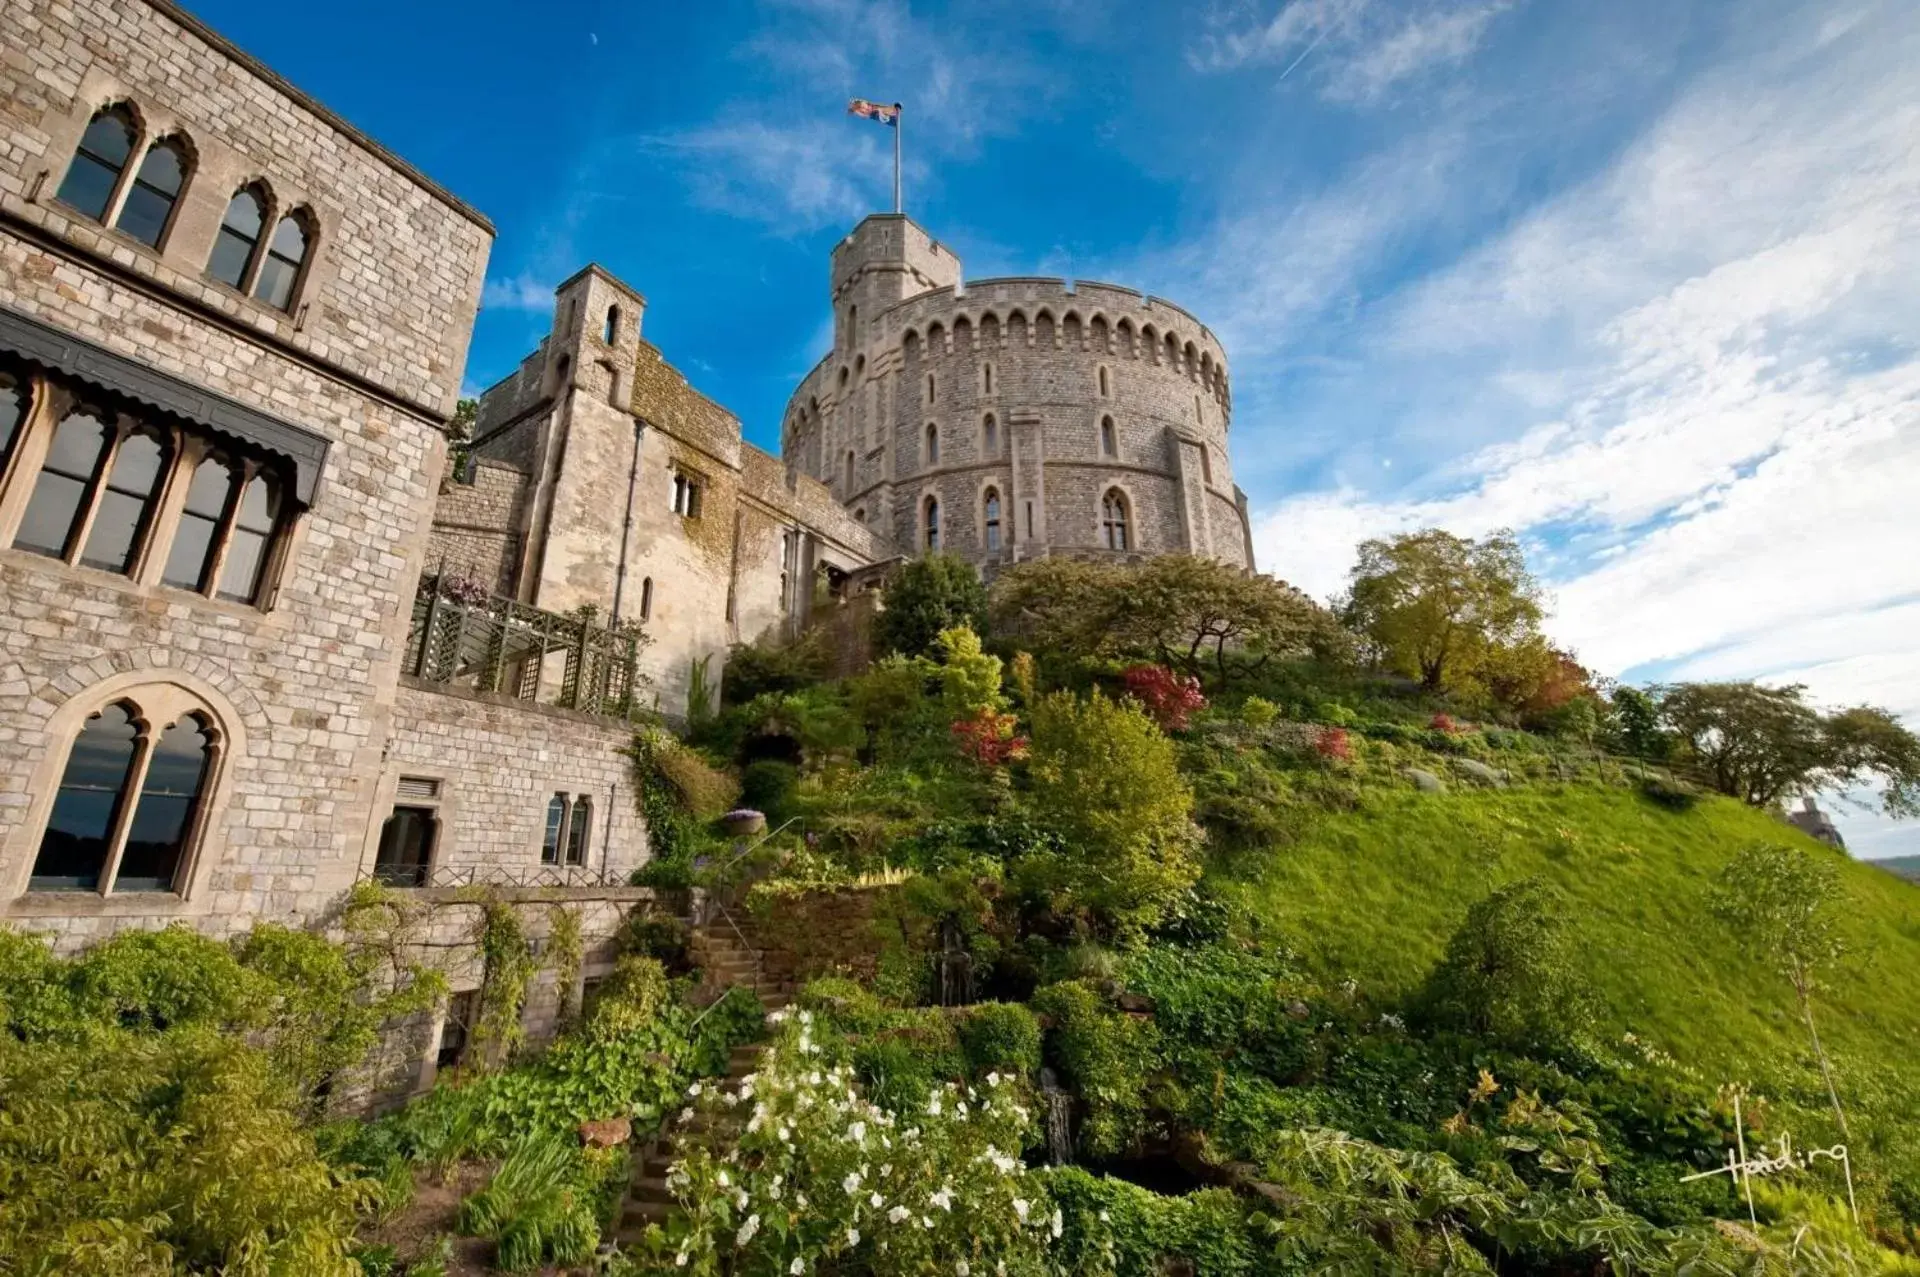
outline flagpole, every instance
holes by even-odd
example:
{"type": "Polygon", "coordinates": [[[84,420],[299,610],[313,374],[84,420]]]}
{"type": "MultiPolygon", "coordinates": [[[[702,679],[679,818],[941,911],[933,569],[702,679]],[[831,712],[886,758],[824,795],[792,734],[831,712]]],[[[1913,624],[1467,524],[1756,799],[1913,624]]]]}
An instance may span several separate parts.
{"type": "Polygon", "coordinates": [[[894,123],[894,211],[897,215],[903,212],[901,188],[901,133],[903,126],[903,112],[901,104],[897,102],[894,105],[895,114],[894,123]]]}

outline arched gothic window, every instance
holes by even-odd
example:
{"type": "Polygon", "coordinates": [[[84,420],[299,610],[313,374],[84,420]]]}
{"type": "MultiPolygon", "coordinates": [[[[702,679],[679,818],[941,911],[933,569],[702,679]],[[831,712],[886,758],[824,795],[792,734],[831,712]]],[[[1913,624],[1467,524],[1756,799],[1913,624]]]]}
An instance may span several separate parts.
{"type": "Polygon", "coordinates": [[[16,547],[71,562],[83,526],[88,532],[78,558],[85,564],[125,575],[130,570],[150,529],[154,505],[172,453],[169,438],[153,428],[125,420],[117,423],[102,409],[81,406],[69,413],[56,430],[15,538],[16,547]]]}
{"type": "Polygon", "coordinates": [[[567,836],[565,863],[570,866],[585,865],[589,845],[592,821],[592,804],[588,796],[583,794],[576,797],[573,806],[567,836]]]}
{"type": "Polygon", "coordinates": [[[603,334],[603,342],[610,346],[614,344],[618,335],[621,313],[618,305],[609,306],[606,316],[603,334]]]}
{"type": "Polygon", "coordinates": [[[256,184],[242,189],[234,195],[224,215],[207,268],[210,277],[237,290],[244,287],[260,242],[266,215],[267,199],[263,188],[256,184]]]}
{"type": "Polygon", "coordinates": [[[938,499],[929,495],[924,504],[923,533],[923,547],[929,553],[938,551],[941,547],[940,511],[938,499]]]}
{"type": "Polygon", "coordinates": [[[1101,418],[1100,429],[1100,448],[1102,456],[1113,457],[1117,456],[1117,435],[1113,419],[1109,416],[1101,418]]]}
{"type": "Polygon", "coordinates": [[[559,864],[569,807],[566,794],[554,794],[548,805],[540,860],[544,864],[559,864]]]}
{"type": "Polygon", "coordinates": [[[287,310],[291,307],[308,253],[311,237],[307,216],[302,209],[280,219],[267,248],[254,289],[254,297],[278,309],[287,310]]]}
{"type": "Polygon", "coordinates": [[[649,576],[643,579],[641,595],[640,614],[643,621],[650,620],[653,601],[654,584],[652,578],[649,576]]]}
{"type": "Polygon", "coordinates": [[[999,433],[995,416],[990,413],[984,417],[982,429],[982,455],[989,458],[997,457],[1000,453],[999,433]]]}
{"type": "Polygon", "coordinates": [[[987,488],[983,503],[985,549],[991,553],[1001,550],[1001,500],[997,489],[987,488]]]}
{"type": "Polygon", "coordinates": [[[929,467],[938,465],[940,461],[940,453],[938,429],[937,425],[929,422],[925,432],[925,465],[929,467]]]}
{"type": "Polygon", "coordinates": [[[102,109],[94,115],[83,135],[57,194],[57,200],[95,222],[103,221],[131,156],[138,130],[131,110],[122,103],[102,109]]]}
{"type": "Polygon", "coordinates": [[[183,705],[179,692],[158,691],[145,710],[135,697],[115,701],[89,717],[72,744],[28,884],[30,891],[179,892],[204,823],[202,807],[220,756],[220,739],[210,714],[183,705]]]}
{"type": "Polygon", "coordinates": [[[117,228],[150,247],[158,247],[169,226],[190,165],[185,140],[175,135],[157,142],[148,149],[129,189],[116,221],[117,228]]]}
{"type": "Polygon", "coordinates": [[[1117,489],[1110,489],[1102,500],[1102,525],[1105,548],[1115,551],[1125,551],[1130,549],[1127,506],[1124,495],[1117,489]]]}

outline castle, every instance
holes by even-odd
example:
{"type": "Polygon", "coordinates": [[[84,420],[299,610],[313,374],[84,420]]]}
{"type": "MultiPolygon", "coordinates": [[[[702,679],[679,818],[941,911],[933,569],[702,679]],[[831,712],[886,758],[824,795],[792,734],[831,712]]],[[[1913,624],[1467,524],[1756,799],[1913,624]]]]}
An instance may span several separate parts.
{"type": "MultiPolygon", "coordinates": [[[[904,556],[952,549],[988,572],[1033,555],[1193,552],[1251,569],[1245,502],[1230,478],[1226,357],[1207,329],[1176,306],[1111,286],[1022,279],[964,283],[953,255],[900,215],[866,219],[833,253],[834,350],[794,393],[778,459],[743,441],[739,420],[689,385],[641,336],[644,297],[595,265],[559,285],[549,337],[485,395],[462,447],[448,445],[494,228],[472,209],[167,0],[1,0],[7,28],[34,56],[0,60],[0,920],[74,949],[122,928],[182,925],[225,936],[261,920],[322,926],[356,882],[381,881],[423,911],[418,943],[443,951],[453,998],[394,1039],[362,1090],[371,1099],[408,1094],[460,1054],[480,977],[470,886],[525,912],[537,943],[562,907],[581,925],[586,983],[609,968],[619,921],[650,893],[628,883],[649,852],[626,754],[637,715],[656,707],[673,717],[718,686],[729,646],[856,618],[904,556]]],[[[527,1004],[534,1037],[569,995],[544,971],[527,1004]]]]}

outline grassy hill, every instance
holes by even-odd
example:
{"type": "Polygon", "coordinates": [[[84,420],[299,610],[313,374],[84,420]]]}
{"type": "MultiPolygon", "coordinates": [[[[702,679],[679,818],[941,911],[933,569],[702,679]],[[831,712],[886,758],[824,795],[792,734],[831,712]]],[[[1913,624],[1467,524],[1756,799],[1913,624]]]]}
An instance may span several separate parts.
{"type": "Polygon", "coordinates": [[[1920,856],[1904,856],[1881,859],[1869,862],[1878,868],[1910,881],[1920,882],[1920,856]]]}
{"type": "Polygon", "coordinates": [[[1360,811],[1320,816],[1297,844],[1276,851],[1240,889],[1248,904],[1325,976],[1357,979],[1378,995],[1404,991],[1420,981],[1472,904],[1500,884],[1539,874],[1564,892],[1609,1029],[1650,1039],[1702,1073],[1703,1078],[1805,1086],[1808,1052],[1789,986],[1777,973],[1746,958],[1707,904],[1714,876],[1738,849],[1755,840],[1790,840],[1836,859],[1849,895],[1845,924],[1853,955],[1817,1005],[1823,1035],[1851,1089],[1879,1094],[1920,1093],[1920,887],[1822,847],[1761,812],[1715,797],[1682,814],[1664,810],[1625,788],[1548,786],[1435,794],[1375,790],[1360,811]]]}

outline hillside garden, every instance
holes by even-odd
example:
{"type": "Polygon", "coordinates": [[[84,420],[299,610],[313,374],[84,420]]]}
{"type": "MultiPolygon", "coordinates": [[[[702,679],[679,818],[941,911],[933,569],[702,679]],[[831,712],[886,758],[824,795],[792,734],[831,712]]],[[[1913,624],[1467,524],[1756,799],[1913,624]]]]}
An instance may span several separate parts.
{"type": "Polygon", "coordinates": [[[1772,808],[1794,791],[1874,781],[1896,813],[1911,809],[1920,748],[1878,710],[1818,711],[1791,688],[1606,688],[1541,633],[1542,605],[1515,548],[1424,533],[1364,547],[1352,594],[1330,611],[1276,582],[1173,556],[1130,569],[1050,559],[1005,571],[991,589],[940,557],[909,566],[890,587],[874,665],[834,681],[809,643],[737,650],[719,703],[696,702],[685,734],[645,731],[633,751],[656,857],[639,876],[666,900],[699,889],[769,944],[815,957],[791,1006],[769,1017],[690,971],[684,929],[662,913],[635,917],[616,973],[542,1052],[513,1041],[533,957],[506,910],[486,911],[488,1050],[420,1100],[375,1122],[327,1120],[327,1097],[385,1021],[416,1013],[443,992],[432,969],[394,969],[392,934],[407,906],[371,891],[350,902],[347,944],[263,926],[229,945],[175,931],[117,938],[67,961],[15,931],[0,937],[0,1272],[438,1273],[492,1269],[721,1274],[1920,1273],[1920,890],[1797,833],[1772,808]],[[611,1246],[628,1153],[581,1146],[580,1124],[615,1116],[673,1133],[672,1214],[611,1246]],[[817,902],[855,898],[872,920],[857,954],[829,954],[809,931],[817,902]],[[766,814],[769,837],[730,839],[720,821],[735,805],[766,814]],[[750,1076],[722,1080],[730,1049],[753,1038],[768,1044],[750,1076]],[[1739,1188],[1725,1169],[1734,1150],[1777,1162],[1739,1188]]]}

